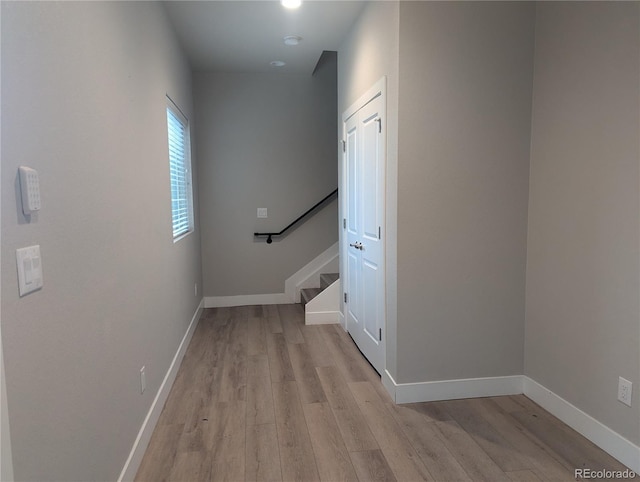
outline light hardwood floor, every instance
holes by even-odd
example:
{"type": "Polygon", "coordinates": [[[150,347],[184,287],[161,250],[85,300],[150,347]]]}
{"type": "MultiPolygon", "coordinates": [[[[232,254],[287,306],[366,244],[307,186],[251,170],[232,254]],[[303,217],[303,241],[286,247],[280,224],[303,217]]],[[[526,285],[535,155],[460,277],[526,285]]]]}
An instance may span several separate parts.
{"type": "Polygon", "coordinates": [[[574,468],[624,470],[624,466],[522,395],[516,396],[395,405],[382,386],[378,376],[339,325],[305,326],[300,305],[271,305],[204,310],[138,472],[136,481],[317,481],[539,481],[574,481],[574,468]]]}

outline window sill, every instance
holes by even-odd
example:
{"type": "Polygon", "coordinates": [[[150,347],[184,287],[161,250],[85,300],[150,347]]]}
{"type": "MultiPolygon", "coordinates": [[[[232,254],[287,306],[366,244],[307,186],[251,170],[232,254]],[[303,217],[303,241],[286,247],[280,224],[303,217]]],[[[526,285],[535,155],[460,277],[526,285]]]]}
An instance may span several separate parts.
{"type": "Polygon", "coordinates": [[[183,239],[187,237],[191,234],[192,234],[194,230],[193,229],[173,239],[173,242],[174,244],[183,239]]]}

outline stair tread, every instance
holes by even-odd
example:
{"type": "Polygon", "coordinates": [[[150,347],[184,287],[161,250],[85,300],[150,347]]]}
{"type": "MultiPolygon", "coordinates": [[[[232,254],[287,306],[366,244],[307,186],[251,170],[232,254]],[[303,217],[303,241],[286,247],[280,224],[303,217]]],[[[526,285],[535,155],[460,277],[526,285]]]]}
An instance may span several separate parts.
{"type": "Polygon", "coordinates": [[[339,273],[324,273],[320,275],[320,280],[321,288],[325,288],[332,284],[334,282],[339,279],[339,273]]]}
{"type": "Polygon", "coordinates": [[[306,288],[301,290],[301,301],[303,305],[303,306],[317,296],[322,290],[321,288],[306,288]]]}
{"type": "Polygon", "coordinates": [[[320,275],[320,288],[307,288],[301,289],[300,293],[301,297],[301,302],[303,306],[317,296],[321,292],[338,279],[339,279],[339,273],[324,273],[320,275]]]}

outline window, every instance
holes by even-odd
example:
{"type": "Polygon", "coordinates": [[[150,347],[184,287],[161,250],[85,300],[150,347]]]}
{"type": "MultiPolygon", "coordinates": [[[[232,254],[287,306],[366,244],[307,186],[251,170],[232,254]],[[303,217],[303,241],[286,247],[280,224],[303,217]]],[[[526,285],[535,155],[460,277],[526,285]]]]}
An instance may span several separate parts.
{"type": "Polygon", "coordinates": [[[171,190],[171,201],[173,236],[174,242],[193,230],[193,213],[191,177],[190,140],[188,122],[186,118],[169,98],[168,100],[167,114],[169,163],[171,190]]]}

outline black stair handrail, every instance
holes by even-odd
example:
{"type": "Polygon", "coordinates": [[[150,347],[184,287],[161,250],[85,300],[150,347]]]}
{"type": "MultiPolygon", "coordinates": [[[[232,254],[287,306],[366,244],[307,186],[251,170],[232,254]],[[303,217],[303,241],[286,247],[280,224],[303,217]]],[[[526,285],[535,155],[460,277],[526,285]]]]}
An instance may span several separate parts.
{"type": "Polygon", "coordinates": [[[262,232],[264,233],[256,232],[254,233],[254,237],[267,237],[266,244],[271,244],[274,236],[281,236],[288,230],[310,214],[320,206],[332,197],[338,193],[338,188],[337,188],[326,196],[320,201],[317,203],[279,232],[262,232]]]}

